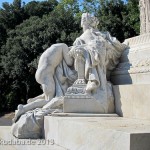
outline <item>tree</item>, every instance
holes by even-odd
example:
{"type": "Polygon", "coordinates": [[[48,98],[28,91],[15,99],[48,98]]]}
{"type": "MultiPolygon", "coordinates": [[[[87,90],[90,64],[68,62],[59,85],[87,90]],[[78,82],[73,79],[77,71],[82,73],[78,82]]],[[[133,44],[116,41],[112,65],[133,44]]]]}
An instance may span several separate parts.
{"type": "MultiPolygon", "coordinates": [[[[39,94],[41,90],[35,80],[34,73],[35,75],[35,68],[36,64],[37,54],[39,55],[43,49],[44,46],[47,46],[43,39],[48,36],[40,32],[39,38],[35,38],[39,28],[39,30],[45,31],[45,24],[41,27],[37,26],[40,21],[42,25],[42,22],[39,17],[33,17],[28,20],[27,19],[32,16],[27,15],[24,9],[25,5],[21,5],[21,0],[14,0],[13,4],[3,3],[3,7],[0,11],[0,68],[0,100],[1,104],[0,109],[2,111],[7,111],[14,110],[19,103],[25,103],[28,97],[33,97],[39,94]],[[41,44],[40,41],[42,40],[44,41],[41,44]],[[23,22],[23,20],[27,20],[28,21],[23,22]],[[38,88],[35,90],[36,86],[38,88]],[[16,26],[19,25],[21,26],[16,26]]],[[[45,3],[39,4],[40,8],[43,10],[43,14],[39,14],[41,18],[44,14],[49,14],[53,9],[56,5],[55,0],[49,1],[45,3]],[[48,4],[51,3],[51,6],[48,4]]]]}
{"type": "Polygon", "coordinates": [[[139,31],[139,16],[138,5],[137,0],[135,3],[135,0],[131,0],[126,4],[121,0],[101,0],[100,6],[98,11],[97,14],[98,17],[100,22],[99,29],[103,31],[109,31],[112,35],[116,37],[122,42],[127,38],[129,38],[138,35],[139,31]],[[134,6],[134,10],[133,8],[134,6]]]}
{"type": "Polygon", "coordinates": [[[25,103],[28,98],[36,96],[42,92],[40,85],[36,83],[35,78],[35,73],[37,66],[39,58],[42,52],[53,44],[59,42],[65,43],[69,46],[71,46],[76,38],[80,35],[82,31],[80,25],[80,21],[82,12],[88,11],[97,16],[100,22],[99,29],[102,31],[110,31],[112,35],[116,37],[121,41],[127,38],[137,35],[139,32],[139,19],[138,2],[135,0],[130,0],[127,4],[120,0],[83,0],[82,3],[76,0],[61,0],[58,2],[55,0],[51,0],[39,2],[32,1],[32,2],[22,5],[21,0],[14,0],[13,4],[3,3],[3,7],[0,11],[0,104],[0,111],[8,111],[16,109],[17,105],[20,103],[25,103]]]}
{"type": "Polygon", "coordinates": [[[7,29],[14,29],[16,25],[20,24],[21,23],[22,23],[24,18],[22,17],[24,16],[23,13],[23,8],[21,6],[21,0],[14,0],[13,4],[10,4],[6,2],[2,4],[3,8],[1,9],[0,10],[0,23],[2,23],[5,27],[7,29]]]}
{"type": "Polygon", "coordinates": [[[33,16],[37,16],[41,17],[45,14],[49,14],[55,7],[59,3],[55,0],[51,0],[40,2],[38,2],[34,1],[27,4],[22,5],[22,0],[14,0],[12,4],[10,4],[6,2],[2,4],[2,8],[0,10],[0,45],[1,48],[1,44],[6,42],[7,34],[8,31],[12,29],[15,29],[15,27],[23,22],[23,20],[29,19],[29,18],[33,16]]]}
{"type": "Polygon", "coordinates": [[[87,12],[92,14],[95,15],[97,14],[97,10],[98,10],[100,5],[100,1],[98,0],[83,0],[81,3],[82,8],[82,12],[87,12]]]}
{"type": "MultiPolygon", "coordinates": [[[[26,100],[30,97],[34,97],[42,92],[39,85],[35,82],[35,73],[37,66],[38,59],[42,52],[53,44],[58,42],[62,42],[72,46],[76,33],[80,32],[79,24],[76,24],[73,13],[69,10],[62,9],[59,11],[55,11],[57,10],[52,11],[49,15],[45,15],[41,18],[37,16],[31,17],[27,20],[25,20],[22,24],[18,25],[15,29],[8,32],[8,36],[6,44],[2,48],[2,53],[0,66],[2,66],[4,74],[9,80],[9,84],[10,88],[8,92],[2,91],[6,94],[5,101],[8,104],[12,103],[16,105],[12,105],[12,109],[16,108],[17,103],[26,103],[26,100]]],[[[1,86],[6,86],[5,84],[1,86]]]]}
{"type": "Polygon", "coordinates": [[[59,3],[55,0],[50,0],[48,1],[41,1],[43,2],[32,1],[28,3],[24,6],[25,13],[28,17],[28,18],[32,16],[37,16],[41,17],[45,14],[49,14],[57,5],[59,3]]]}
{"type": "Polygon", "coordinates": [[[128,0],[127,6],[127,10],[128,14],[127,12],[126,16],[124,16],[124,23],[126,27],[127,27],[125,32],[124,35],[125,33],[125,38],[127,38],[139,35],[140,31],[140,18],[139,5],[138,7],[139,3],[139,0],[128,0]]]}

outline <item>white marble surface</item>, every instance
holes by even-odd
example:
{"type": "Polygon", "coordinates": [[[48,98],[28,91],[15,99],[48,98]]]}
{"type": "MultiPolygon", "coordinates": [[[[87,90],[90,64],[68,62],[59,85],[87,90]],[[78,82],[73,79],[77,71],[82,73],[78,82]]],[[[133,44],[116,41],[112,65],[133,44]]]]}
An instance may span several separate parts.
{"type": "Polygon", "coordinates": [[[115,103],[116,113],[121,116],[131,118],[145,119],[150,120],[150,112],[149,114],[150,106],[150,84],[142,84],[138,85],[138,84],[136,85],[119,85],[113,86],[113,88],[115,99],[115,103]]]}
{"type": "Polygon", "coordinates": [[[45,136],[46,139],[52,139],[58,144],[71,150],[125,150],[149,150],[150,146],[150,121],[146,120],[129,119],[125,118],[117,117],[62,117],[46,116],[44,120],[44,124],[45,136]]]}
{"type": "Polygon", "coordinates": [[[114,112],[114,100],[112,90],[111,83],[107,82],[107,77],[112,69],[116,66],[121,55],[126,46],[120,43],[116,38],[111,36],[108,32],[102,32],[97,29],[98,21],[96,17],[94,17],[87,13],[83,13],[81,21],[81,25],[83,28],[83,34],[76,39],[71,50],[69,51],[70,55],[74,57],[75,61],[75,68],[78,73],[78,79],[72,86],[68,88],[67,92],[65,93],[64,102],[64,106],[63,111],[66,112],[89,113],[87,112],[94,113],[110,113],[114,112]]]}
{"type": "Polygon", "coordinates": [[[139,0],[140,15],[140,34],[150,33],[150,12],[149,14],[150,8],[150,1],[148,0],[139,0]]]}
{"type": "Polygon", "coordinates": [[[53,113],[49,115],[53,116],[58,117],[56,116],[61,117],[120,117],[115,113],[111,113],[103,114],[97,113],[99,114],[95,113],[53,113]]]}
{"type": "Polygon", "coordinates": [[[111,74],[111,79],[112,83],[116,85],[133,84],[150,84],[150,33],[146,34],[145,34],[131,38],[125,40],[125,42],[128,46],[122,54],[119,65],[116,68],[111,74]]]}
{"type": "Polygon", "coordinates": [[[47,139],[47,141],[43,139],[39,140],[41,139],[34,140],[30,139],[18,139],[12,136],[11,132],[10,134],[10,128],[12,127],[8,126],[0,126],[0,150],[68,150],[66,149],[61,147],[53,143],[53,141],[48,141],[47,139]]]}

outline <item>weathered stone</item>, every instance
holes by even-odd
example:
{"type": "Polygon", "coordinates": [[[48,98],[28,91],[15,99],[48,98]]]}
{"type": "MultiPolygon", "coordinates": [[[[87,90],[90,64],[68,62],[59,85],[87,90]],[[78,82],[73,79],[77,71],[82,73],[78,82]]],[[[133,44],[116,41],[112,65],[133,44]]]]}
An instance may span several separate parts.
{"type": "Polygon", "coordinates": [[[139,0],[140,14],[140,34],[150,33],[150,1],[148,0],[139,0]]]}
{"type": "Polygon", "coordinates": [[[111,74],[111,79],[112,83],[116,85],[131,84],[150,84],[150,34],[145,34],[125,40],[125,42],[128,46],[124,52],[123,51],[122,55],[120,59],[120,62],[116,68],[111,74]]]}
{"type": "Polygon", "coordinates": [[[46,139],[35,139],[37,140],[31,139],[18,139],[13,136],[10,131],[11,127],[9,126],[0,126],[0,150],[68,150],[66,149],[61,147],[55,144],[54,141],[44,140],[46,139]]]}
{"type": "Polygon", "coordinates": [[[129,150],[149,150],[150,146],[150,121],[148,120],[144,120],[130,119],[119,117],[62,117],[46,116],[44,120],[45,139],[54,140],[55,143],[59,145],[68,149],[75,150],[129,150]]]}
{"type": "Polygon", "coordinates": [[[124,117],[133,118],[142,119],[146,119],[150,120],[150,115],[149,111],[150,107],[150,84],[141,84],[139,85],[119,85],[113,86],[113,88],[115,99],[115,103],[116,113],[121,116],[124,117]]]}
{"type": "Polygon", "coordinates": [[[60,117],[120,117],[115,113],[108,113],[106,114],[102,113],[104,114],[96,113],[66,113],[62,112],[64,113],[52,113],[51,116],[60,117]]]}

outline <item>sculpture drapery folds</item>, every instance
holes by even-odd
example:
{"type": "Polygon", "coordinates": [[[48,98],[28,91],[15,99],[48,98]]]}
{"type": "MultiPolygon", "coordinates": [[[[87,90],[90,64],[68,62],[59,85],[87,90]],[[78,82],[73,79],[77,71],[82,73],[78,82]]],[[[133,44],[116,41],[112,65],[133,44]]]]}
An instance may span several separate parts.
{"type": "Polygon", "coordinates": [[[114,112],[114,99],[112,90],[111,83],[107,80],[111,71],[115,68],[122,53],[126,46],[122,44],[115,38],[110,36],[109,32],[100,32],[97,28],[98,23],[99,23],[97,18],[92,16],[86,12],[82,16],[81,25],[83,29],[83,34],[75,40],[73,46],[69,48],[67,45],[62,43],[53,45],[44,52],[41,56],[39,62],[38,68],[36,74],[36,78],[37,82],[41,84],[43,90],[43,94],[35,98],[28,100],[28,104],[24,105],[19,105],[14,119],[14,123],[12,127],[12,134],[19,138],[41,138],[41,129],[43,125],[43,117],[48,114],[54,112],[63,112],[63,102],[66,91],[75,83],[77,88],[78,83],[84,82],[85,86],[85,92],[98,102],[101,107],[99,111],[101,113],[107,113],[114,112]],[[36,125],[34,129],[32,129],[32,125],[33,127],[36,121],[36,125]],[[30,133],[25,131],[29,131],[30,129],[30,133]]]}

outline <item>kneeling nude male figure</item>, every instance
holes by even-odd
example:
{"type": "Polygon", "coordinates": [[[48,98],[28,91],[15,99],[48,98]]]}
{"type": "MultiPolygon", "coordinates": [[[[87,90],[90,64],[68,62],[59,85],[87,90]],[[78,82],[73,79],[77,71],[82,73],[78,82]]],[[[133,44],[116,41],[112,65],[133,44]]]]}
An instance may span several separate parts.
{"type": "Polygon", "coordinates": [[[30,99],[28,100],[28,104],[24,105],[18,105],[18,109],[16,112],[15,117],[13,121],[16,122],[19,117],[23,114],[28,111],[40,107],[38,108],[42,108],[45,105],[54,97],[55,91],[55,84],[53,76],[54,76],[55,71],[56,67],[62,62],[63,58],[68,66],[72,66],[73,64],[73,58],[68,55],[69,49],[67,45],[62,43],[59,44],[55,44],[53,45],[49,48],[41,55],[35,77],[37,82],[42,85],[43,92],[44,92],[43,94],[32,99],[30,99]]]}

